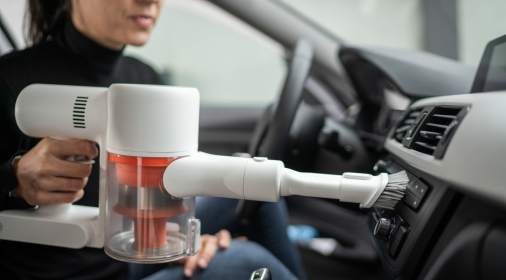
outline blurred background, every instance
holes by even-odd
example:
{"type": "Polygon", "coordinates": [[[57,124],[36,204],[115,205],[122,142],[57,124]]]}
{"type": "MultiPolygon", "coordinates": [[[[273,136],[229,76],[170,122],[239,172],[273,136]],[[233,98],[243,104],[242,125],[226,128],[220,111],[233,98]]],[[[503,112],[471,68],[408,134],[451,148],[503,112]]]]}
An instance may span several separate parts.
{"type": "MultiPolygon", "coordinates": [[[[236,106],[263,106],[273,101],[281,89],[287,71],[283,46],[224,11],[203,0],[165,0],[165,6],[149,44],[142,47],[127,47],[126,54],[141,59],[154,67],[163,77],[167,84],[200,88],[203,105],[236,106]]],[[[373,45],[405,49],[424,50],[473,65],[477,65],[487,42],[506,33],[506,1],[502,0],[307,0],[274,0],[287,7],[315,25],[347,44],[373,45]]],[[[0,14],[20,49],[26,46],[23,30],[25,0],[0,0],[0,14]]],[[[0,53],[8,52],[3,46],[0,39],[0,53]]]]}

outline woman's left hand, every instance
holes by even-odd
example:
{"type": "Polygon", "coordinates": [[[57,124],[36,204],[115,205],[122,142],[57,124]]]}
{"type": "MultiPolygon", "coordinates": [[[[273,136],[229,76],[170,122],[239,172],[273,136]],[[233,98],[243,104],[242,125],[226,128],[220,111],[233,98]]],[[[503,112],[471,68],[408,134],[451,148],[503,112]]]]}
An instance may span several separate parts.
{"type": "Polygon", "coordinates": [[[191,277],[196,270],[197,266],[202,269],[206,269],[210,261],[215,254],[218,248],[225,249],[229,247],[231,240],[231,235],[229,231],[225,230],[221,230],[215,235],[202,235],[200,238],[200,249],[198,253],[194,256],[188,257],[179,261],[179,263],[185,263],[184,272],[185,277],[191,277]]]}

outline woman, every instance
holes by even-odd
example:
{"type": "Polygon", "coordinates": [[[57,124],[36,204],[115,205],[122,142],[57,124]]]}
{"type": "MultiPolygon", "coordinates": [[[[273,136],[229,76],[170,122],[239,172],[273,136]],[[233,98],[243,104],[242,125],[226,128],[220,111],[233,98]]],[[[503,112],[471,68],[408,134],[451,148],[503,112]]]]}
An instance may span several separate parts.
{"type": "MultiPolygon", "coordinates": [[[[121,55],[126,44],[138,46],[146,43],[163,4],[163,0],[29,0],[29,35],[35,45],[22,51],[11,53],[0,58],[0,164],[0,209],[28,208],[34,205],[48,205],[71,202],[82,205],[98,206],[98,167],[66,161],[66,156],[79,154],[91,159],[97,157],[98,151],[94,144],[84,140],[71,140],[37,139],[26,136],[18,129],[14,117],[14,105],[18,94],[26,86],[33,83],[62,84],[106,87],[114,83],[161,84],[158,75],[148,66],[137,60],[121,55]]],[[[275,279],[295,279],[294,274],[303,278],[296,252],[287,241],[285,230],[286,219],[276,204],[265,204],[259,213],[260,217],[252,227],[241,229],[233,217],[233,210],[237,202],[233,200],[201,198],[197,206],[197,215],[202,221],[202,232],[213,235],[203,235],[201,239],[201,251],[195,256],[183,260],[184,266],[172,265],[158,265],[130,266],[130,274],[126,263],[111,260],[101,249],[85,248],[77,250],[0,240],[0,274],[2,279],[139,279],[157,272],[145,279],[181,279],[192,276],[197,279],[246,279],[253,270],[263,267],[270,268],[275,279]],[[247,234],[249,238],[262,244],[272,252],[252,242],[232,241],[229,229],[236,234],[247,234]]]]}

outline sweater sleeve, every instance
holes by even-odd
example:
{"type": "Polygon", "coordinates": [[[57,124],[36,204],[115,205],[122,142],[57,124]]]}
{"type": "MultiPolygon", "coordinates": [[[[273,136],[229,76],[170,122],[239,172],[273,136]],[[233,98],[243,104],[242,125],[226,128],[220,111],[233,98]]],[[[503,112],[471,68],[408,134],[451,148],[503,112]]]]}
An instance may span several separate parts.
{"type": "Polygon", "coordinates": [[[16,208],[26,208],[27,204],[22,200],[18,198],[14,199],[10,199],[8,195],[17,185],[17,179],[11,164],[12,160],[15,156],[24,154],[27,151],[19,150],[23,135],[17,126],[14,114],[14,110],[17,94],[14,89],[10,86],[4,78],[0,74],[0,210],[16,208]]]}

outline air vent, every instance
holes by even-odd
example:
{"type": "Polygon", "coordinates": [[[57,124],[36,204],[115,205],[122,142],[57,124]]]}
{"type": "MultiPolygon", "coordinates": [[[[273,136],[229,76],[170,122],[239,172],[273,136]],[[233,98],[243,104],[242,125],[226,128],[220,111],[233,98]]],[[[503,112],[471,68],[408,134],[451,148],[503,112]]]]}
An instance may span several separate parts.
{"type": "Polygon", "coordinates": [[[402,121],[398,124],[393,136],[398,142],[402,143],[403,140],[406,134],[410,129],[413,125],[415,121],[420,114],[422,110],[411,110],[403,117],[402,121]]]}
{"type": "Polygon", "coordinates": [[[85,113],[86,105],[89,97],[77,96],[74,104],[73,111],[73,124],[75,128],[79,128],[84,129],[86,128],[85,123],[85,113]]]}
{"type": "Polygon", "coordinates": [[[402,142],[404,146],[425,154],[433,155],[437,158],[442,158],[451,137],[462,119],[468,111],[468,107],[444,106],[429,106],[424,108],[423,108],[412,126],[406,134],[402,142]]]}

